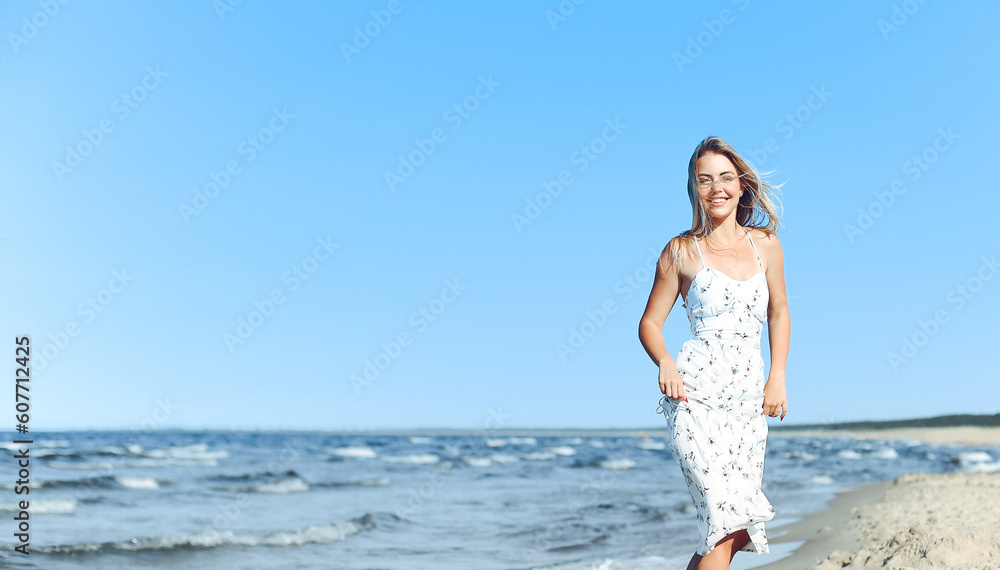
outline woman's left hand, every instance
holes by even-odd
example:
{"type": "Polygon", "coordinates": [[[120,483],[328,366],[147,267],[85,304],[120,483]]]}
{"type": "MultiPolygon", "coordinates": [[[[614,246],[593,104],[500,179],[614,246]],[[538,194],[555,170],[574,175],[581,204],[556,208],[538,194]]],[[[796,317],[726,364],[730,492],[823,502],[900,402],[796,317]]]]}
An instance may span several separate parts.
{"type": "Polygon", "coordinates": [[[764,397],[762,414],[777,418],[780,411],[780,420],[784,420],[783,419],[788,410],[785,386],[783,381],[769,379],[765,385],[764,390],[764,397]]]}

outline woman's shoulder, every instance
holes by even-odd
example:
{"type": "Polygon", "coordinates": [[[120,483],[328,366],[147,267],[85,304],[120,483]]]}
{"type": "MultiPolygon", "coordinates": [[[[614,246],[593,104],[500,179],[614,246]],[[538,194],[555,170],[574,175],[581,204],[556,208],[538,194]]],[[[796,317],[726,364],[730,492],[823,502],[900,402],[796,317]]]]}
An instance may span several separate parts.
{"type": "Polygon", "coordinates": [[[754,244],[766,247],[773,247],[780,244],[776,232],[764,228],[756,227],[747,227],[746,229],[754,240],[754,244]]]}
{"type": "Polygon", "coordinates": [[[683,266],[686,260],[693,255],[693,237],[690,230],[686,230],[670,239],[661,252],[659,262],[660,267],[665,271],[666,269],[676,265],[683,266]]]}

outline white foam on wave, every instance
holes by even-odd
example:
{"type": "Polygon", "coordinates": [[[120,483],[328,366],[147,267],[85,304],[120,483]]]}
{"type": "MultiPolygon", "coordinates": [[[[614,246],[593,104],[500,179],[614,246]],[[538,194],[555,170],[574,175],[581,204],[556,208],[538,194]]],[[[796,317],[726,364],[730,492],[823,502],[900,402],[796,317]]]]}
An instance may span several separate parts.
{"type": "Polygon", "coordinates": [[[615,459],[613,460],[606,460],[598,462],[597,465],[602,468],[617,470],[624,470],[634,468],[636,465],[636,461],[629,459],[615,459]]]}
{"type": "Polygon", "coordinates": [[[974,451],[970,452],[961,452],[952,459],[952,463],[958,463],[963,471],[970,472],[993,472],[1000,471],[1000,462],[996,462],[992,456],[988,453],[983,451],[974,451]]]}
{"type": "Polygon", "coordinates": [[[428,444],[432,443],[432,439],[430,437],[420,436],[409,436],[409,442],[413,444],[428,444]]]}
{"type": "Polygon", "coordinates": [[[857,452],[851,449],[845,449],[838,451],[836,455],[841,458],[846,459],[858,460],[861,459],[861,455],[857,452]]]}
{"type": "Polygon", "coordinates": [[[337,448],[326,450],[331,454],[339,457],[352,458],[360,458],[367,459],[377,457],[377,453],[369,447],[357,446],[349,446],[345,447],[337,448]]]}
{"type": "Polygon", "coordinates": [[[77,456],[82,454],[80,452],[70,449],[41,448],[43,449],[31,449],[30,454],[35,457],[47,457],[70,456],[77,456]]]}
{"type": "Polygon", "coordinates": [[[520,460],[517,456],[508,454],[503,454],[495,453],[488,456],[493,462],[502,463],[512,463],[516,462],[520,460]]]}
{"type": "Polygon", "coordinates": [[[535,437],[509,437],[508,442],[512,445],[536,445],[537,441],[535,437]]]}
{"type": "Polygon", "coordinates": [[[117,476],[113,478],[116,482],[124,487],[132,489],[138,489],[151,490],[159,488],[159,484],[155,479],[142,477],[129,477],[117,476]]]}
{"type": "Polygon", "coordinates": [[[211,548],[231,546],[251,547],[256,546],[289,547],[311,544],[328,544],[344,540],[350,536],[374,527],[374,518],[369,514],[357,519],[324,526],[312,526],[297,530],[273,532],[256,535],[237,535],[230,531],[218,531],[210,528],[195,534],[184,533],[165,535],[146,538],[134,538],[128,541],[51,546],[40,545],[31,547],[34,552],[53,554],[68,554],[88,552],[120,551],[129,552],[171,550],[181,548],[211,548]]]}
{"type": "Polygon", "coordinates": [[[832,478],[826,475],[815,475],[806,480],[806,483],[810,484],[821,485],[832,485],[834,482],[832,478]]]}
{"type": "Polygon", "coordinates": [[[487,438],[483,441],[487,446],[498,449],[503,447],[507,444],[506,440],[498,438],[487,438]]]}
{"type": "Polygon", "coordinates": [[[531,453],[521,454],[520,457],[521,459],[538,461],[542,461],[555,459],[556,455],[551,452],[533,452],[531,453]]]}
{"type": "Polygon", "coordinates": [[[255,486],[250,488],[251,491],[263,494],[286,494],[300,492],[304,492],[309,490],[309,486],[303,479],[296,477],[288,477],[275,482],[255,486]]]}
{"type": "Polygon", "coordinates": [[[781,455],[786,458],[793,459],[800,459],[804,461],[810,461],[818,459],[820,457],[816,454],[813,454],[805,451],[799,450],[787,452],[782,452],[781,455]]]}
{"type": "Polygon", "coordinates": [[[580,445],[584,443],[583,439],[579,437],[574,437],[565,442],[571,445],[580,445]]]}
{"type": "Polygon", "coordinates": [[[667,447],[664,441],[648,440],[644,440],[637,443],[636,446],[641,449],[658,451],[659,450],[663,450],[667,447]]]}
{"type": "Polygon", "coordinates": [[[880,448],[871,452],[871,457],[883,459],[896,459],[899,457],[898,453],[895,449],[891,448],[880,448]]]}
{"type": "Polygon", "coordinates": [[[461,460],[468,465],[475,467],[488,467],[492,462],[489,457],[465,457],[461,460]]]}
{"type": "Polygon", "coordinates": [[[381,456],[381,460],[389,462],[409,463],[426,464],[436,463],[440,461],[440,457],[434,454],[426,453],[428,454],[420,454],[397,456],[381,456]]]}
{"type": "MultiPolygon", "coordinates": [[[[63,499],[45,499],[41,500],[29,500],[29,515],[58,514],[72,514],[75,510],[77,504],[77,500],[63,499]]],[[[18,513],[21,509],[17,502],[4,502],[0,504],[0,512],[7,513],[18,513]]]]}
{"type": "Polygon", "coordinates": [[[576,450],[570,446],[557,446],[549,449],[551,452],[561,456],[572,456],[576,454],[576,450]]]}
{"type": "Polygon", "coordinates": [[[158,459],[204,460],[213,460],[229,458],[230,454],[226,451],[209,451],[205,443],[199,443],[186,446],[178,446],[159,449],[155,449],[142,452],[141,454],[146,457],[158,459]]]}
{"type": "Polygon", "coordinates": [[[86,470],[112,470],[115,466],[110,462],[80,462],[52,461],[47,464],[48,467],[59,469],[86,470]]]}
{"type": "Polygon", "coordinates": [[[590,446],[597,448],[604,448],[605,446],[605,442],[600,440],[591,440],[586,443],[590,446]]]}

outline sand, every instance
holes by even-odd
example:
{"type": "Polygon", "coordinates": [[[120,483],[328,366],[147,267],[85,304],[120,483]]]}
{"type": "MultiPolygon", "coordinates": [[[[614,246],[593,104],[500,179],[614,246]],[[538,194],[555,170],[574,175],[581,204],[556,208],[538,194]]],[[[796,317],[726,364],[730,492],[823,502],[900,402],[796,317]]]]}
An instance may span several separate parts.
{"type": "MultiPolygon", "coordinates": [[[[1000,569],[1000,480],[1000,472],[982,473],[912,474],[840,494],[831,502],[828,510],[809,515],[803,520],[771,532],[789,531],[771,540],[776,543],[807,541],[792,556],[760,567],[760,570],[828,570],[844,568],[927,569],[1000,569]]],[[[910,429],[845,432],[828,432],[828,435],[914,439],[938,443],[962,443],[980,445],[1000,445],[1000,430],[993,428],[915,428],[910,429]]]]}

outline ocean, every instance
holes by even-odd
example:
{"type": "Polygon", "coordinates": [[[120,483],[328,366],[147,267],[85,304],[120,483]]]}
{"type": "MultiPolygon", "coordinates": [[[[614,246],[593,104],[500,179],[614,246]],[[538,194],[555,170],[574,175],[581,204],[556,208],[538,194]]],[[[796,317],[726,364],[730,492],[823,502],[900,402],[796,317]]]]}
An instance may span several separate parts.
{"type": "MultiPolygon", "coordinates": [[[[644,434],[587,431],[443,434],[360,434],[158,431],[33,433],[31,446],[6,443],[10,458],[0,468],[0,532],[5,537],[0,552],[0,567],[55,570],[89,568],[471,570],[510,569],[598,570],[684,568],[697,542],[693,505],[662,432],[644,434]],[[30,500],[29,557],[15,551],[20,500],[30,500]],[[29,446],[30,478],[27,494],[16,494],[18,471],[14,454],[29,446]]],[[[850,438],[787,437],[771,432],[766,459],[764,491],[778,513],[767,527],[773,540],[776,526],[820,509],[837,491],[910,473],[1000,469],[1000,448],[937,445],[905,440],[858,440],[850,438]]],[[[736,559],[744,565],[771,562],[776,557],[742,553],[736,559]]]]}

